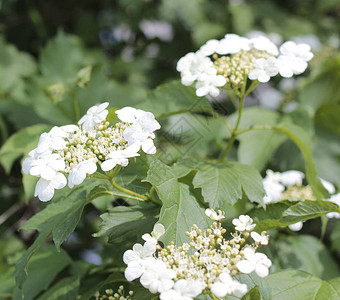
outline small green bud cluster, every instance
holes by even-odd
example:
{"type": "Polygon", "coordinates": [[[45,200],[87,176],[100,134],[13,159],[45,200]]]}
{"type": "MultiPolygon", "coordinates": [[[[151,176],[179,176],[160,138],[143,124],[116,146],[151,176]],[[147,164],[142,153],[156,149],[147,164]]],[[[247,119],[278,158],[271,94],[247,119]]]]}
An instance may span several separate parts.
{"type": "Polygon", "coordinates": [[[243,50],[235,54],[230,55],[226,56],[219,56],[215,53],[212,57],[214,60],[214,66],[217,70],[217,74],[225,76],[226,81],[226,86],[228,89],[235,90],[239,89],[245,85],[247,81],[248,75],[254,67],[254,62],[256,59],[263,58],[267,59],[271,56],[268,52],[255,49],[251,49],[250,51],[245,51],[243,50]]]}
{"type": "Polygon", "coordinates": [[[69,134],[65,139],[66,143],[66,147],[64,149],[57,151],[64,160],[65,162],[65,172],[69,174],[74,165],[86,160],[92,159],[96,162],[105,160],[111,151],[123,150],[128,147],[128,142],[124,139],[123,134],[128,125],[125,123],[121,122],[111,125],[107,121],[103,121],[98,124],[92,129],[87,131],[80,128],[74,133],[69,134]]]}
{"type": "Polygon", "coordinates": [[[111,289],[107,289],[105,290],[105,294],[102,295],[98,292],[94,293],[96,294],[94,295],[96,300],[102,300],[106,299],[111,300],[132,300],[133,292],[134,291],[130,291],[129,290],[128,295],[125,296],[124,286],[122,285],[118,288],[117,292],[115,292],[111,289]]]}

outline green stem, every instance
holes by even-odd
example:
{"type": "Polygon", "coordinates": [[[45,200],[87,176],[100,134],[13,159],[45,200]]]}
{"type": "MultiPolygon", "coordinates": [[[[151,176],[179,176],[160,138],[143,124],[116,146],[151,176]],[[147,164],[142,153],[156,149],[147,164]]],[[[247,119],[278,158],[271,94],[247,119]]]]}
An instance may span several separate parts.
{"type": "Polygon", "coordinates": [[[219,160],[221,162],[223,161],[229,152],[231,148],[232,147],[237,135],[237,130],[239,126],[243,110],[244,102],[244,96],[241,96],[240,99],[239,103],[238,118],[234,129],[232,129],[231,133],[231,137],[229,140],[227,145],[225,149],[222,153],[219,160]]]}
{"type": "Polygon", "coordinates": [[[221,298],[217,297],[211,292],[209,292],[208,295],[214,300],[221,300],[221,298]]]}
{"type": "Polygon", "coordinates": [[[113,178],[112,178],[109,180],[112,185],[112,186],[121,191],[129,195],[131,195],[140,199],[140,201],[145,201],[150,200],[146,196],[139,194],[127,189],[120,186],[115,182],[113,178]]]}

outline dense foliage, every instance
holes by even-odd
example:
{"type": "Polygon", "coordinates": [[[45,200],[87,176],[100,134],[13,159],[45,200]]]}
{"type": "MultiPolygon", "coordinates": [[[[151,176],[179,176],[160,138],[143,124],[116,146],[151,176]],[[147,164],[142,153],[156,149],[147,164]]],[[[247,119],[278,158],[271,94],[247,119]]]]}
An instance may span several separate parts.
{"type": "Polygon", "coordinates": [[[177,277],[172,273],[179,270],[176,264],[165,270],[158,257],[172,257],[174,251],[182,251],[195,263],[195,254],[185,249],[190,247],[197,250],[196,258],[202,255],[200,238],[211,238],[204,246],[229,261],[212,276],[219,284],[209,282],[209,267],[203,267],[207,282],[188,291],[186,300],[203,293],[197,299],[340,299],[340,94],[338,84],[340,77],[339,25],[340,7],[338,1],[220,1],[216,0],[158,1],[34,1],[13,0],[1,2],[0,73],[0,299],[106,299],[110,297],[132,299],[170,299],[185,294],[182,282],[187,274],[177,277]],[[204,85],[202,77],[183,81],[187,68],[176,63],[189,52],[195,52],[210,39],[223,39],[227,32],[255,38],[255,30],[265,32],[277,46],[289,40],[310,45],[314,56],[308,63],[308,69],[289,75],[278,67],[265,77],[259,77],[262,65],[258,64],[259,74],[237,73],[244,81],[234,83],[221,67],[227,60],[221,59],[222,52],[214,57],[214,66],[220,67],[212,76],[226,76],[212,89],[204,85]],[[63,136],[60,149],[53,146],[49,153],[65,160],[66,165],[51,167],[52,177],[58,172],[68,180],[47,195],[40,182],[51,178],[42,174],[51,165],[49,160],[34,171],[23,163],[31,151],[43,143],[38,139],[56,126],[75,124],[85,115],[85,119],[63,136]],[[166,273],[173,288],[162,296],[161,288],[145,282],[146,273],[137,281],[131,274],[131,258],[125,258],[135,243],[144,243],[145,250],[153,237],[157,245],[145,257],[166,273]],[[82,145],[93,164],[75,175],[70,172],[83,161],[79,156],[67,156],[80,143],[73,137],[77,134],[88,136],[82,145]],[[104,149],[94,147],[88,130],[96,130],[95,136],[110,139],[110,133],[116,132],[120,140],[104,149]],[[256,255],[264,261],[261,271],[246,264],[256,255]],[[239,227],[243,215],[250,215],[257,227],[239,227]],[[232,289],[226,296],[225,285],[233,280],[241,292],[232,289]],[[224,211],[225,216],[219,217],[207,208],[224,211]],[[217,276],[227,268],[233,277],[217,276]],[[154,228],[156,223],[165,226],[161,234],[154,228]],[[124,114],[123,107],[135,107],[135,111],[124,114]],[[94,105],[108,102],[99,109],[88,111],[94,105]],[[261,252],[249,254],[249,246],[261,252]],[[90,123],[99,114],[100,120],[90,123]],[[123,131],[132,128],[129,136],[123,131]]]}

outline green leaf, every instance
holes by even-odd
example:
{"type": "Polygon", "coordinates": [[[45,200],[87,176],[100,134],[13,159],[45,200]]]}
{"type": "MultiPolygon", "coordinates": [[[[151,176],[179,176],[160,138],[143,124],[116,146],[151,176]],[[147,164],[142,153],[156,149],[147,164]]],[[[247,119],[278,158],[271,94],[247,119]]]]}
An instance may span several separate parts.
{"type": "Polygon", "coordinates": [[[26,154],[34,148],[35,148],[38,142],[40,134],[44,132],[49,130],[51,127],[47,125],[40,124],[36,125],[22,129],[21,131],[17,132],[10,137],[5,143],[0,150],[0,162],[3,166],[6,172],[9,173],[14,162],[17,159],[21,156],[26,154]]]}
{"type": "Polygon", "coordinates": [[[285,270],[285,271],[273,273],[264,279],[266,286],[270,289],[271,293],[271,298],[266,298],[276,300],[299,299],[339,299],[340,294],[338,287],[334,288],[334,284],[339,283],[339,278],[336,280],[333,279],[330,283],[319,279],[305,272],[298,270],[285,270]]]}
{"type": "Polygon", "coordinates": [[[52,234],[55,245],[59,250],[61,245],[75,229],[80,219],[84,207],[86,203],[88,191],[92,190],[94,186],[98,185],[98,181],[92,179],[91,181],[85,180],[83,184],[71,190],[65,188],[59,192],[59,194],[54,197],[53,202],[49,204],[46,208],[27,221],[20,229],[25,230],[39,230],[39,236],[29,248],[25,251],[23,255],[16,264],[16,268],[15,275],[18,287],[21,287],[26,279],[26,271],[27,265],[31,257],[40,247],[47,238],[52,234]]]}
{"type": "Polygon", "coordinates": [[[159,223],[163,224],[166,229],[166,233],[161,240],[167,245],[173,240],[177,245],[187,241],[186,231],[189,231],[193,224],[197,224],[202,230],[208,227],[210,223],[204,212],[204,209],[193,195],[188,186],[182,183],[178,182],[177,177],[170,167],[159,161],[156,160],[151,163],[146,181],[152,184],[155,188],[159,197],[163,204],[160,213],[159,223]]]}
{"type": "Polygon", "coordinates": [[[176,163],[173,168],[174,171],[178,177],[183,177],[191,171],[197,171],[193,179],[193,184],[195,188],[201,188],[204,201],[212,208],[220,208],[227,203],[234,205],[237,200],[242,198],[243,192],[251,202],[256,202],[264,206],[263,198],[265,194],[262,183],[262,178],[255,168],[232,161],[223,162],[207,161],[189,158],[183,158],[176,163]]]}
{"type": "Polygon", "coordinates": [[[315,276],[326,280],[340,275],[337,263],[332,257],[329,251],[326,247],[320,240],[313,236],[307,235],[300,235],[296,236],[288,236],[285,238],[281,238],[276,241],[274,245],[277,250],[277,254],[275,255],[278,259],[281,267],[285,269],[293,268],[305,271],[315,276]]]}
{"type": "Polygon", "coordinates": [[[142,234],[147,232],[151,232],[153,227],[157,220],[157,216],[159,212],[159,208],[152,205],[145,205],[141,206],[132,206],[128,207],[124,206],[118,206],[111,209],[110,212],[102,214],[100,217],[102,219],[102,223],[100,225],[100,231],[92,235],[95,237],[107,237],[109,243],[118,243],[123,241],[127,239],[135,239],[135,240],[140,238],[139,231],[142,230],[142,234]]]}
{"type": "Polygon", "coordinates": [[[16,89],[20,85],[22,85],[22,79],[33,74],[36,70],[36,65],[33,58],[27,53],[19,51],[12,45],[8,44],[0,37],[0,92],[2,96],[6,93],[11,92],[15,93],[16,89]]]}
{"type": "MultiPolygon", "coordinates": [[[[50,284],[58,273],[71,263],[71,260],[67,253],[63,250],[57,251],[55,247],[51,245],[46,245],[39,250],[32,258],[27,270],[28,277],[23,286],[22,292],[25,300],[34,299],[41,291],[46,289],[50,284]]],[[[13,299],[21,299],[20,295],[17,293],[13,299]]]]}
{"type": "Polygon", "coordinates": [[[147,100],[138,105],[138,107],[147,111],[153,112],[157,119],[169,117],[170,116],[176,114],[187,112],[195,113],[196,112],[211,112],[212,108],[207,98],[203,97],[197,97],[194,88],[182,85],[180,81],[172,81],[174,82],[167,83],[160,86],[153,91],[147,96],[147,100]]]}
{"type": "Polygon", "coordinates": [[[40,68],[43,75],[48,78],[52,81],[57,82],[67,83],[69,79],[75,80],[77,73],[83,64],[84,58],[82,47],[79,40],[75,37],[65,34],[61,31],[59,31],[56,37],[48,42],[47,46],[41,51],[40,60],[40,68]]]}
{"type": "Polygon", "coordinates": [[[202,188],[202,192],[205,202],[209,203],[209,207],[214,208],[222,207],[226,203],[235,204],[238,199],[242,198],[242,190],[244,192],[250,201],[259,203],[264,206],[263,198],[265,194],[262,184],[262,179],[258,171],[253,168],[252,167],[235,162],[229,161],[230,162],[218,163],[207,163],[199,168],[193,180],[194,188],[202,188]]]}
{"type": "Polygon", "coordinates": [[[317,128],[316,135],[314,156],[317,169],[319,176],[324,179],[331,182],[340,182],[340,135],[333,134],[328,131],[317,128]]]}
{"type": "Polygon", "coordinates": [[[275,227],[282,226],[287,226],[293,224],[297,222],[315,218],[330,212],[340,212],[339,208],[336,204],[329,201],[318,200],[316,201],[311,200],[299,201],[291,201],[285,200],[281,201],[267,204],[266,209],[260,208],[254,209],[248,213],[255,220],[253,221],[257,224],[256,229],[258,231],[267,230],[275,227]]]}
{"type": "Polygon", "coordinates": [[[66,277],[68,278],[64,278],[59,281],[54,285],[48,289],[45,293],[40,296],[37,300],[71,300],[76,299],[78,295],[78,291],[80,282],[78,277],[66,277]]]}
{"type": "Polygon", "coordinates": [[[0,277],[0,297],[4,294],[12,295],[12,292],[15,286],[15,282],[14,273],[15,269],[16,268],[12,267],[3,272],[1,272],[0,277]]]}
{"type": "MultiPolygon", "coordinates": [[[[338,299],[340,295],[338,286],[340,278],[335,278],[328,281],[324,281],[306,272],[299,270],[285,270],[269,274],[266,278],[261,278],[254,274],[245,275],[241,275],[241,282],[247,284],[248,288],[258,287],[263,300],[278,300],[303,299],[307,300],[312,299],[318,300],[338,299]]],[[[240,298],[234,297],[238,299],[240,298]]]]}
{"type": "Polygon", "coordinates": [[[340,75],[340,55],[335,55],[324,61],[313,71],[311,76],[303,82],[299,91],[299,98],[301,102],[307,106],[311,107],[315,112],[319,106],[325,103],[337,103],[340,99],[339,85],[340,75]]]}
{"type": "Polygon", "coordinates": [[[340,104],[325,104],[320,107],[317,111],[315,115],[315,122],[320,125],[325,129],[336,134],[340,135],[340,117],[339,119],[340,111],[340,104]]]}

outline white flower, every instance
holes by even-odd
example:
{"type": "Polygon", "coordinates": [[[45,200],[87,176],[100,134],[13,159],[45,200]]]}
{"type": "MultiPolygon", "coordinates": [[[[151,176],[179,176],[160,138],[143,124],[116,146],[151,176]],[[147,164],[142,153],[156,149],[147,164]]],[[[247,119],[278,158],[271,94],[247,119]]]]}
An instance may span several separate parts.
{"type": "Polygon", "coordinates": [[[162,293],[169,290],[173,287],[174,283],[173,279],[176,275],[175,271],[167,268],[165,263],[160,260],[154,260],[147,264],[145,269],[140,279],[140,283],[152,293],[162,293]]]}
{"type": "Polygon", "coordinates": [[[232,222],[234,226],[235,224],[235,229],[239,231],[250,231],[254,229],[256,225],[257,224],[252,224],[254,220],[247,215],[240,215],[238,219],[234,218],[232,222]]]}
{"type": "Polygon", "coordinates": [[[162,293],[160,296],[160,300],[191,300],[195,298],[197,296],[201,294],[205,286],[205,285],[202,281],[196,280],[191,280],[181,279],[177,281],[172,289],[162,293]]]}
{"type": "Polygon", "coordinates": [[[205,56],[202,52],[198,51],[195,53],[191,52],[187,54],[178,61],[177,66],[177,71],[181,72],[181,81],[183,85],[189,86],[194,83],[195,80],[200,80],[201,77],[208,73],[210,69],[214,69],[213,67],[213,63],[210,58],[205,56]]]}
{"type": "MultiPolygon", "coordinates": [[[[217,97],[220,93],[220,90],[216,87],[221,87],[225,85],[226,84],[226,80],[224,76],[222,75],[218,75],[214,74],[212,75],[206,75],[206,77],[202,80],[198,81],[195,86],[196,88],[196,95],[200,97],[205,96],[209,94],[213,97],[217,97]]],[[[215,71],[212,73],[216,73],[216,69],[211,69],[215,71]]],[[[203,76],[200,78],[203,79],[203,76]]]]}
{"type": "Polygon", "coordinates": [[[311,60],[313,57],[313,53],[309,50],[312,50],[310,46],[306,44],[298,44],[298,46],[295,42],[291,41],[290,41],[283,43],[280,47],[280,51],[281,55],[283,55],[297,58],[302,60],[306,62],[311,60]]]}
{"type": "Polygon", "coordinates": [[[250,39],[250,43],[252,47],[258,50],[266,51],[268,53],[277,56],[279,53],[277,48],[275,44],[270,41],[267,37],[263,36],[260,36],[250,39]]]}
{"type": "Polygon", "coordinates": [[[115,111],[115,112],[120,120],[127,123],[133,123],[135,122],[145,114],[146,112],[140,109],[136,109],[132,107],[125,107],[123,108],[115,111]]]}
{"type": "Polygon", "coordinates": [[[289,41],[281,45],[280,50],[281,54],[278,58],[279,66],[279,72],[281,76],[287,78],[291,77],[295,74],[296,75],[303,73],[306,69],[308,65],[307,62],[313,58],[313,54],[310,51],[310,46],[306,44],[302,44],[296,45],[293,41],[289,41]]]}
{"type": "Polygon", "coordinates": [[[54,189],[60,189],[66,186],[67,181],[65,177],[62,173],[58,172],[59,173],[56,173],[54,177],[49,180],[43,179],[45,178],[40,178],[36,185],[35,190],[34,196],[37,196],[41,201],[45,202],[51,200],[54,194],[54,189]]]}
{"type": "Polygon", "coordinates": [[[233,279],[230,275],[224,272],[219,275],[219,282],[215,282],[212,286],[211,288],[211,292],[216,296],[221,298],[227,296],[225,295],[229,295],[236,294],[235,292],[237,292],[238,297],[242,297],[247,291],[247,287],[245,284],[241,284],[237,281],[233,279]]]}
{"type": "Polygon", "coordinates": [[[142,236],[142,239],[146,241],[150,241],[155,243],[156,245],[157,243],[157,242],[165,233],[165,229],[163,225],[159,223],[157,224],[155,224],[152,233],[151,231],[151,235],[147,233],[142,236]]]}
{"type": "Polygon", "coordinates": [[[268,245],[269,237],[266,233],[262,232],[261,235],[259,233],[255,232],[251,232],[251,236],[255,242],[259,243],[263,245],[268,245]]]}
{"type": "Polygon", "coordinates": [[[221,39],[219,44],[216,48],[216,53],[223,55],[230,54],[235,54],[241,51],[242,50],[248,51],[251,49],[249,41],[250,40],[244,37],[241,37],[235,34],[226,34],[224,38],[222,40],[221,39]]]}
{"type": "Polygon", "coordinates": [[[133,124],[129,126],[124,130],[123,135],[129,145],[138,144],[146,154],[153,154],[157,151],[152,140],[155,136],[154,131],[160,129],[160,125],[155,119],[154,115],[146,111],[142,116],[137,119],[133,124]]]}
{"type": "Polygon", "coordinates": [[[82,125],[82,129],[87,131],[91,129],[97,124],[105,120],[108,114],[108,110],[106,110],[109,104],[108,102],[104,102],[104,103],[93,106],[87,110],[87,112],[78,122],[79,125],[82,125]]]}
{"type": "Polygon", "coordinates": [[[78,126],[74,125],[67,125],[63,126],[60,127],[56,126],[55,126],[47,133],[45,132],[40,135],[39,141],[37,147],[37,153],[43,155],[50,151],[50,153],[54,150],[60,150],[66,147],[66,143],[65,138],[70,134],[68,133],[74,132],[78,130],[78,126]]]}
{"type": "Polygon", "coordinates": [[[108,171],[114,168],[117,164],[122,166],[124,167],[128,165],[129,158],[139,156],[138,152],[140,149],[140,147],[138,143],[137,143],[130,146],[123,150],[114,150],[110,152],[107,156],[106,160],[101,164],[101,167],[103,171],[108,171]]]}
{"type": "Polygon", "coordinates": [[[273,57],[271,57],[267,59],[262,58],[256,59],[254,63],[254,68],[250,72],[248,75],[249,79],[253,80],[257,80],[260,82],[264,83],[269,81],[271,76],[272,77],[278,75],[278,70],[277,59],[273,57]]]}
{"type": "Polygon", "coordinates": [[[30,174],[34,176],[41,177],[46,180],[50,180],[55,177],[55,176],[58,171],[64,170],[65,166],[65,163],[63,159],[57,154],[49,154],[41,157],[32,161],[30,164],[31,168],[30,169],[30,174]]]}
{"type": "Polygon", "coordinates": [[[222,211],[219,210],[217,215],[216,211],[210,208],[207,208],[205,211],[205,213],[210,219],[218,221],[219,221],[226,217],[223,215],[222,211]]]}
{"type": "Polygon", "coordinates": [[[200,50],[204,55],[209,56],[215,53],[218,46],[219,46],[220,42],[218,40],[214,39],[208,41],[202,46],[201,46],[200,50]]]}
{"type": "Polygon", "coordinates": [[[143,273],[145,269],[146,264],[154,261],[154,258],[152,256],[156,250],[156,245],[151,242],[145,242],[143,246],[137,243],[133,246],[133,250],[128,250],[124,252],[123,259],[124,263],[128,265],[124,273],[127,280],[130,281],[140,277],[143,273]]]}
{"type": "Polygon", "coordinates": [[[245,249],[244,250],[244,255],[245,259],[238,262],[237,261],[236,267],[238,268],[240,272],[247,274],[251,273],[251,272],[255,271],[258,276],[262,277],[266,277],[272,264],[271,262],[265,254],[261,253],[255,253],[255,249],[251,248],[253,247],[249,247],[245,249]]]}
{"type": "Polygon", "coordinates": [[[97,166],[95,161],[91,159],[92,160],[88,160],[80,162],[79,164],[75,163],[68,177],[68,186],[73,189],[73,186],[81,184],[85,179],[87,174],[92,174],[97,171],[97,166]]]}
{"type": "Polygon", "coordinates": [[[294,170],[290,170],[288,171],[282,172],[280,178],[281,183],[286,186],[301,185],[303,180],[305,176],[302,172],[294,170]]]}
{"type": "Polygon", "coordinates": [[[276,182],[271,180],[268,178],[264,178],[262,182],[263,184],[264,189],[266,193],[266,195],[263,199],[266,204],[280,200],[283,190],[284,192],[285,187],[279,183],[276,182]]]}
{"type": "MultiPolygon", "coordinates": [[[[340,193],[334,195],[333,194],[329,200],[330,201],[336,204],[340,207],[340,193]]],[[[340,214],[336,212],[331,212],[326,214],[326,216],[329,218],[335,218],[339,219],[340,218],[340,214]]]]}
{"type": "Polygon", "coordinates": [[[303,222],[301,221],[296,223],[295,223],[288,226],[292,231],[299,231],[301,230],[303,226],[303,222]]]}

